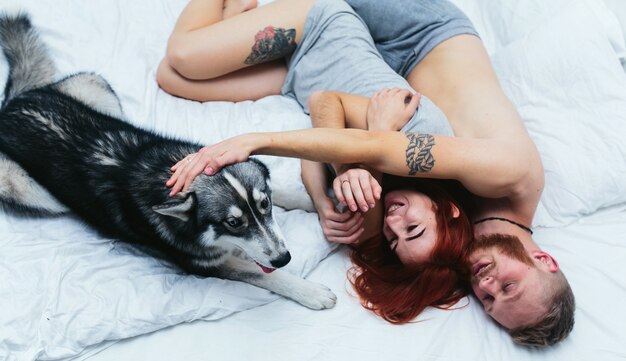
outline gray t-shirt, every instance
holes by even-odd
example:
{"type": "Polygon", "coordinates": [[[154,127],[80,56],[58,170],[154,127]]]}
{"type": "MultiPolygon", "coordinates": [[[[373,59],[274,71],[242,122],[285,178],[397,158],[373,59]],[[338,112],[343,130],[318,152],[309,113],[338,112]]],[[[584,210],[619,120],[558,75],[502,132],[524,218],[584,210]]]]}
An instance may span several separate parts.
{"type": "MultiPolygon", "coordinates": [[[[288,61],[288,74],[281,94],[295,98],[307,113],[309,113],[307,101],[313,91],[324,90],[338,91],[370,97],[382,88],[395,88],[412,89],[406,80],[391,69],[385,62],[376,48],[366,25],[348,4],[339,0],[318,0],[312,8],[306,20],[302,39],[296,50],[288,61]]],[[[419,109],[403,128],[402,132],[416,132],[447,135],[453,134],[448,121],[444,114],[427,97],[421,96],[419,109]]]]}

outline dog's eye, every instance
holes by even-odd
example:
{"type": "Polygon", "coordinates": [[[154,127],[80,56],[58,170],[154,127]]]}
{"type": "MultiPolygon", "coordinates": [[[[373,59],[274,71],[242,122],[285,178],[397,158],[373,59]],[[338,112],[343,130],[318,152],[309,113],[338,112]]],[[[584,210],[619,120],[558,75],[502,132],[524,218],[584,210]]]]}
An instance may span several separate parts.
{"type": "Polygon", "coordinates": [[[235,228],[240,227],[243,223],[243,221],[239,218],[230,218],[226,220],[226,223],[231,227],[235,228]]]}
{"type": "Polygon", "coordinates": [[[260,207],[263,209],[265,209],[269,207],[269,202],[268,198],[263,199],[260,203],[260,207]]]}

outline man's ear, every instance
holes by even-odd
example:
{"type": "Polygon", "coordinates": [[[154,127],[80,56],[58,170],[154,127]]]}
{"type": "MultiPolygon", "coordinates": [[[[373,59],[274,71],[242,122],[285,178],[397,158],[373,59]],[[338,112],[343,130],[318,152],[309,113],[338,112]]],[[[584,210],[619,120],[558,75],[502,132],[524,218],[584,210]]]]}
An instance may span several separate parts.
{"type": "Polygon", "coordinates": [[[531,255],[534,259],[548,271],[552,273],[556,272],[560,269],[558,263],[549,253],[539,250],[531,250],[531,255]]]}
{"type": "Polygon", "coordinates": [[[162,204],[153,206],[153,211],[162,215],[174,217],[186,222],[190,219],[191,213],[196,206],[196,198],[194,192],[180,192],[162,204]]]}

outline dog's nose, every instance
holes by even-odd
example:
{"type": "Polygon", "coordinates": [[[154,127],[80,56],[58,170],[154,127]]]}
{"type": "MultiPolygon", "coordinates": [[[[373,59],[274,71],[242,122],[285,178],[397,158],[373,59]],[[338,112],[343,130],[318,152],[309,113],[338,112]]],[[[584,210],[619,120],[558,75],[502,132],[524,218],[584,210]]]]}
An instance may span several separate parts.
{"type": "Polygon", "coordinates": [[[290,262],[291,258],[291,256],[289,252],[287,252],[278,258],[270,262],[272,266],[276,268],[280,268],[286,265],[290,262]]]}

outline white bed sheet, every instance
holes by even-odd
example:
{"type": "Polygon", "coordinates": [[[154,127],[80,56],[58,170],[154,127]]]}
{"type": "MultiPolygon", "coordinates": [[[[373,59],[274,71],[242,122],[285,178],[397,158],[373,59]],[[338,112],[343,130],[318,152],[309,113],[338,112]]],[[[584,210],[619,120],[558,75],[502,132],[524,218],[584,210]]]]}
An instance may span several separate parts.
{"type": "Polygon", "coordinates": [[[312,312],[286,300],[280,300],[258,308],[239,313],[217,322],[197,322],[178,326],[134,339],[124,341],[88,359],[89,361],[174,360],[321,360],[329,361],[360,360],[497,361],[501,360],[614,361],[626,359],[626,310],[621,306],[626,294],[626,211],[611,210],[607,213],[601,212],[566,227],[536,229],[536,238],[544,249],[557,257],[569,279],[577,298],[576,325],[570,337],[558,345],[545,350],[534,350],[514,345],[507,334],[487,318],[478,302],[472,299],[467,307],[456,311],[428,310],[420,317],[424,322],[398,326],[388,324],[362,308],[351,294],[351,289],[345,278],[345,273],[350,263],[344,250],[335,253],[321,263],[308,279],[325,283],[338,293],[339,301],[334,309],[321,312],[312,312]]]}
{"type": "MultiPolygon", "coordinates": [[[[123,246],[101,238],[74,218],[26,219],[0,214],[0,359],[16,360],[77,358],[86,359],[118,340],[158,330],[170,325],[183,324],[119,343],[94,356],[93,360],[160,359],[264,360],[269,359],[357,359],[498,360],[503,359],[612,360],[626,357],[626,314],[618,308],[626,293],[626,215],[623,205],[626,194],[626,147],[614,141],[626,137],[626,74],[614,72],[626,48],[616,20],[601,5],[589,0],[555,0],[548,6],[544,0],[503,0],[496,5],[478,0],[454,0],[476,22],[508,95],[516,102],[536,142],[550,146],[542,155],[547,167],[546,193],[535,224],[553,227],[537,229],[537,243],[555,255],[571,281],[578,303],[577,324],[572,336],[561,345],[547,351],[530,351],[513,345],[504,332],[491,323],[474,302],[462,310],[451,312],[428,310],[423,317],[427,322],[392,327],[363,309],[349,293],[344,274],[349,262],[343,249],[317,267],[310,278],[329,285],[340,296],[336,309],[315,313],[283,299],[258,308],[278,297],[242,283],[182,276],[156,260],[139,256],[123,246]],[[586,174],[567,177],[569,171],[580,171],[574,161],[559,158],[578,153],[551,132],[540,132],[543,118],[559,116],[602,126],[594,131],[600,138],[609,133],[610,155],[601,147],[584,147],[582,159],[596,167],[586,174]],[[588,42],[579,45],[564,40],[572,33],[550,28],[555,23],[571,27],[572,19],[590,27],[587,34],[577,34],[588,42]],[[546,32],[556,37],[561,53],[549,54],[553,43],[538,41],[546,32]],[[529,64],[553,78],[528,78],[529,64]],[[552,70],[562,66],[587,73],[563,74],[552,70]],[[555,90],[557,97],[537,97],[544,87],[555,90]],[[590,43],[595,51],[573,55],[572,46],[585,50],[590,43]],[[539,64],[535,56],[519,61],[526,52],[546,58],[539,64]],[[572,83],[590,90],[582,93],[569,88],[572,83]],[[580,105],[581,99],[599,105],[600,109],[580,105]],[[571,101],[561,95],[571,91],[577,96],[571,101]],[[200,319],[214,320],[220,321],[184,323],[200,319]]],[[[50,48],[62,75],[88,69],[105,75],[120,96],[128,119],[135,124],[203,143],[250,131],[295,129],[310,126],[310,121],[292,100],[273,96],[257,102],[202,104],[174,98],[159,90],[153,78],[171,28],[187,0],[150,0],[91,2],[75,0],[1,0],[0,10],[17,5],[27,8],[50,48]]],[[[288,267],[295,273],[308,273],[333,247],[324,241],[315,214],[298,211],[283,212],[276,209],[295,258],[288,267]]],[[[274,190],[291,195],[294,205],[310,205],[299,178],[299,163],[295,160],[264,157],[272,172],[274,190]]],[[[585,128],[568,127],[568,123],[553,123],[559,133],[580,142],[585,136],[585,128]]],[[[6,65],[0,61],[0,76],[6,76],[6,65]]]]}

